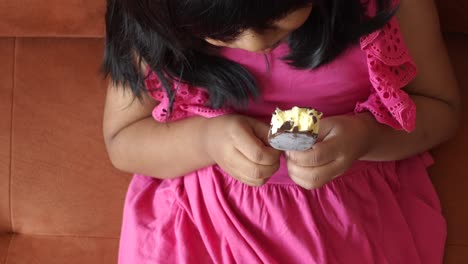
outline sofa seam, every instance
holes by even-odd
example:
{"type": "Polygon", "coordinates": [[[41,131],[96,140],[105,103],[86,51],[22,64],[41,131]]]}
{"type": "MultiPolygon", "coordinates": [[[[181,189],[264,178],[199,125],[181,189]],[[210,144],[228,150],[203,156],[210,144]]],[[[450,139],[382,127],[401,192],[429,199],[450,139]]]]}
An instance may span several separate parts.
{"type": "Polygon", "coordinates": [[[10,116],[10,152],[9,175],[9,180],[8,191],[10,218],[10,231],[14,233],[13,215],[12,196],[13,162],[13,135],[14,129],[13,131],[14,119],[14,104],[15,104],[14,100],[16,84],[16,78],[17,56],[17,46],[18,38],[16,37],[14,38],[13,53],[13,58],[12,81],[11,101],[10,116]]]}
{"type": "Polygon", "coordinates": [[[78,235],[70,234],[49,234],[31,233],[25,233],[23,234],[18,234],[21,235],[35,237],[55,237],[59,238],[63,237],[76,238],[80,238],[99,239],[107,239],[112,240],[110,239],[116,240],[114,239],[119,239],[119,237],[113,237],[95,236],[78,235]]]}

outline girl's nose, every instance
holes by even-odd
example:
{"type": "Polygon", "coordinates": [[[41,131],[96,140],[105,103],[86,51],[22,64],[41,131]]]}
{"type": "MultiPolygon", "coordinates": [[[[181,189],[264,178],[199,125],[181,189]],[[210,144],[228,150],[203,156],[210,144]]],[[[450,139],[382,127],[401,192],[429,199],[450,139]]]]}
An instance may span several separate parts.
{"type": "Polygon", "coordinates": [[[267,37],[251,30],[246,30],[237,41],[236,46],[237,44],[238,48],[253,52],[257,52],[264,51],[270,48],[273,43],[269,43],[269,41],[267,37]]]}

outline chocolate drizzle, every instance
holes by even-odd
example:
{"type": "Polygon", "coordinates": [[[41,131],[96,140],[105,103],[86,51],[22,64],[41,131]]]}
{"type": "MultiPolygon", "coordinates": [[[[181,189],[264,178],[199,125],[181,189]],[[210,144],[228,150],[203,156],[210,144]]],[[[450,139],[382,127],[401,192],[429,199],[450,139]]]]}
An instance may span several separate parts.
{"type": "Polygon", "coordinates": [[[282,126],[279,128],[278,133],[281,132],[287,131],[291,131],[292,128],[297,129],[297,127],[294,127],[294,122],[292,121],[288,121],[284,122],[282,126]]]}

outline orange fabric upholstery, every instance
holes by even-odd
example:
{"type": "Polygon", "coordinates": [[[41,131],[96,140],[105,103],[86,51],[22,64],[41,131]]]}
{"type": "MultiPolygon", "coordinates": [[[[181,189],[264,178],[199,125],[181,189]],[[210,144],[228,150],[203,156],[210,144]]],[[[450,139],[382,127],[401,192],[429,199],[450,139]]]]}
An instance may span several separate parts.
{"type": "Polygon", "coordinates": [[[49,0],[45,1],[37,0],[0,0],[0,36],[35,37],[39,36],[60,37],[103,37],[104,33],[104,16],[106,5],[105,0],[49,0]]]}
{"type": "Polygon", "coordinates": [[[12,236],[13,235],[5,234],[0,234],[0,261],[2,261],[2,263],[6,263],[6,258],[12,236]]]}
{"type": "Polygon", "coordinates": [[[465,207],[468,202],[468,156],[467,152],[468,144],[468,109],[468,34],[451,34],[446,36],[446,41],[452,62],[461,88],[463,108],[461,128],[455,138],[435,149],[433,152],[436,163],[430,170],[433,182],[440,197],[444,213],[446,217],[448,228],[448,235],[446,257],[447,263],[468,263],[468,228],[466,224],[468,221],[468,212],[465,207]]]}
{"type": "Polygon", "coordinates": [[[11,264],[41,263],[54,264],[106,264],[117,263],[117,257],[118,240],[114,238],[78,237],[69,235],[65,236],[57,236],[15,235],[11,240],[6,263],[11,264]]]}
{"type": "Polygon", "coordinates": [[[5,160],[1,177],[3,191],[1,222],[3,231],[12,233],[8,254],[8,263],[29,263],[36,258],[45,263],[70,263],[70,257],[76,258],[76,263],[115,263],[120,228],[123,200],[130,177],[113,169],[108,160],[104,147],[101,128],[106,82],[98,75],[103,46],[103,39],[67,38],[18,38],[8,42],[8,50],[4,49],[12,58],[8,75],[2,78],[2,99],[7,107],[2,113],[6,113],[5,129],[2,144],[6,146],[5,160]]]}
{"type": "Polygon", "coordinates": [[[436,0],[437,4],[442,27],[445,32],[450,32],[454,33],[455,32],[468,34],[468,18],[467,14],[468,6],[468,1],[464,0],[436,0]]]}
{"type": "Polygon", "coordinates": [[[16,50],[16,81],[13,101],[15,106],[13,110],[13,137],[11,197],[14,204],[12,210],[13,226],[16,232],[27,234],[57,235],[62,234],[103,237],[118,237],[122,205],[121,204],[128,178],[121,175],[117,175],[107,160],[101,135],[101,120],[105,91],[105,82],[97,75],[102,55],[103,44],[101,39],[28,39],[22,38],[17,41],[16,50]]]}
{"type": "MultiPolygon", "coordinates": [[[[116,263],[123,201],[130,175],[119,172],[111,166],[106,154],[101,131],[102,115],[106,83],[99,74],[100,62],[102,58],[105,0],[46,0],[0,0],[0,263],[14,264],[19,263],[116,263]]],[[[468,140],[465,136],[468,131],[468,111],[464,107],[462,128],[456,137],[433,151],[437,163],[429,170],[440,197],[448,225],[448,238],[445,264],[468,263],[468,212],[463,208],[468,201],[468,140]]],[[[468,0],[438,0],[438,5],[449,51],[463,92],[463,102],[468,105],[468,16],[468,0]]]]}

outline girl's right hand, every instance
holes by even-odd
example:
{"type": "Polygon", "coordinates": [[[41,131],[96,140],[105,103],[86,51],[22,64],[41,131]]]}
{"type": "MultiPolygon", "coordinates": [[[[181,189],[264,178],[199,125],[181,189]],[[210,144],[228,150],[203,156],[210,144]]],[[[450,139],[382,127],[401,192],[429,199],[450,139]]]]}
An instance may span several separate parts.
{"type": "Polygon", "coordinates": [[[217,118],[209,119],[207,123],[207,128],[202,139],[205,147],[206,153],[224,170],[231,176],[244,183],[251,186],[261,186],[279,169],[281,152],[270,147],[267,140],[269,126],[252,118],[238,115],[226,115],[217,118]]]}

